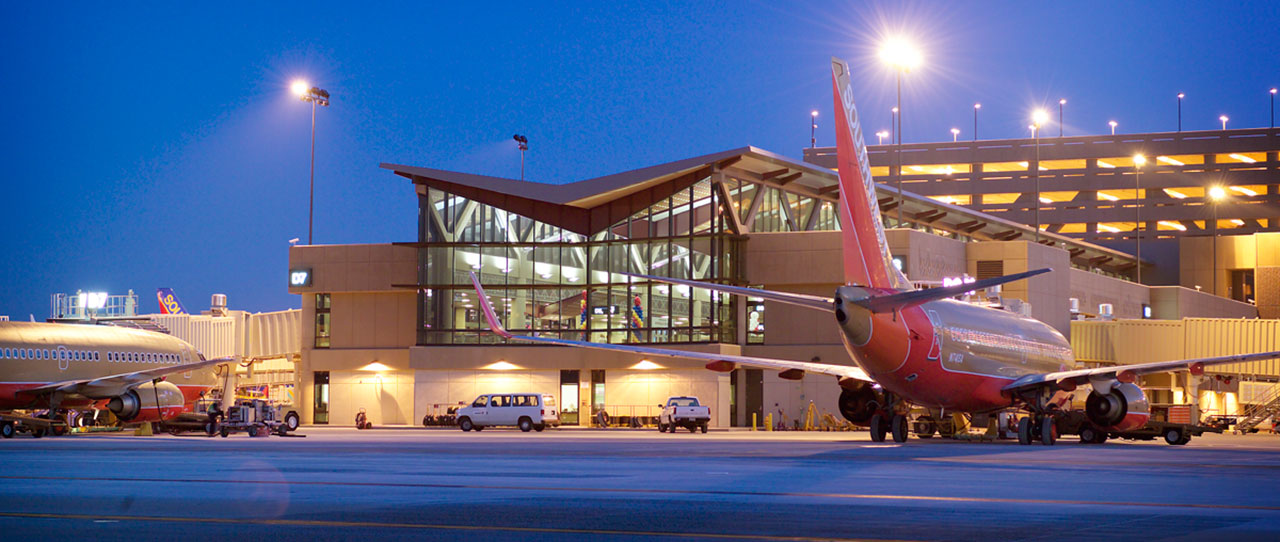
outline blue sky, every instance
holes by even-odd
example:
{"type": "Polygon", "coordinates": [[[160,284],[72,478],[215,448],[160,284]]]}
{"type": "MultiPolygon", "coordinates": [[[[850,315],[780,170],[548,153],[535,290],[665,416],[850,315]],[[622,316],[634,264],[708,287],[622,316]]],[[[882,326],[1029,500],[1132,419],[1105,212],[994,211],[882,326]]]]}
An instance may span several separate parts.
{"type": "Polygon", "coordinates": [[[829,56],[843,56],[855,65],[854,91],[869,132],[887,128],[894,99],[893,75],[876,60],[876,47],[889,34],[914,36],[926,62],[904,80],[904,141],[945,141],[954,126],[971,138],[973,102],[983,102],[978,135],[985,139],[1022,136],[1033,108],[1068,98],[1064,128],[1068,135],[1103,134],[1113,118],[1123,133],[1174,130],[1177,92],[1185,92],[1184,129],[1215,129],[1223,113],[1233,128],[1268,125],[1268,89],[1280,83],[1280,2],[958,2],[743,2],[558,4],[508,3],[469,6],[380,3],[358,8],[350,3],[225,3],[209,9],[173,4],[8,4],[0,9],[0,99],[5,129],[0,134],[6,232],[0,239],[0,315],[47,318],[50,293],[81,290],[137,291],[147,311],[155,311],[154,288],[172,286],[191,310],[206,309],[210,293],[227,293],[233,307],[262,312],[300,306],[286,290],[287,240],[306,237],[310,108],[288,93],[289,81],[302,76],[333,93],[333,106],[319,111],[316,164],[316,241],[321,244],[414,241],[416,206],[409,182],[376,167],[391,162],[511,177],[520,175],[513,132],[529,136],[528,179],[567,182],[751,144],[798,159],[808,142],[808,112],[820,110],[818,144],[831,144],[829,56]]]}

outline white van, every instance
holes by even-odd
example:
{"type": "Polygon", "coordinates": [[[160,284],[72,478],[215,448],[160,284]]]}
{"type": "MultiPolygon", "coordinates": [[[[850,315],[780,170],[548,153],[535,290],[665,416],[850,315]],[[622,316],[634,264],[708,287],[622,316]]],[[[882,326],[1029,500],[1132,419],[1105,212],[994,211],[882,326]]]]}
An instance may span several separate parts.
{"type": "Polygon", "coordinates": [[[555,398],[551,395],[531,393],[509,393],[507,394],[488,394],[479,396],[471,405],[457,409],[457,423],[463,431],[479,430],[492,426],[515,426],[526,432],[531,430],[542,431],[548,426],[557,427],[561,424],[555,398]]]}

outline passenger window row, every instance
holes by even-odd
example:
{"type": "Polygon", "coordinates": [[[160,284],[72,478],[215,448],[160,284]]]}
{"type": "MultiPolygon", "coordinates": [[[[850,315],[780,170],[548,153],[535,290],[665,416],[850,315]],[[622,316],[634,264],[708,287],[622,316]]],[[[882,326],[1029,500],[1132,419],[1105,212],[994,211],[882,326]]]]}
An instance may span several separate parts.
{"type": "Polygon", "coordinates": [[[1,348],[0,357],[17,360],[56,360],[79,361],[101,361],[100,353],[96,351],[89,351],[58,349],[12,348],[1,348]]]}
{"type": "MultiPolygon", "coordinates": [[[[9,348],[0,348],[0,358],[16,360],[31,360],[84,361],[97,362],[102,361],[102,353],[97,351],[70,350],[65,349],[9,348]]],[[[106,352],[107,362],[144,363],[154,363],[177,364],[181,362],[178,354],[168,353],[142,352],[106,352]]]]}

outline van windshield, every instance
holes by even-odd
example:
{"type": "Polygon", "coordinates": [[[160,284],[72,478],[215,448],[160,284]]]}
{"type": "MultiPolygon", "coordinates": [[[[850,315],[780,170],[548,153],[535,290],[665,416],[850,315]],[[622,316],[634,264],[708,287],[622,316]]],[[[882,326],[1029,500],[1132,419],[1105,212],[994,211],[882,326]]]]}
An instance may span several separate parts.
{"type": "Polygon", "coordinates": [[[471,407],[485,407],[488,400],[488,396],[480,396],[472,403],[471,407]]]}

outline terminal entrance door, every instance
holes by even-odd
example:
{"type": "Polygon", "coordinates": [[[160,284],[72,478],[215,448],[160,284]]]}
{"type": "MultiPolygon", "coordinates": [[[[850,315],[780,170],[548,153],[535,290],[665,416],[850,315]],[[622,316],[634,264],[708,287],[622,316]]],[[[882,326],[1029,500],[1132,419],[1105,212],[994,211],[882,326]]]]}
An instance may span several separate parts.
{"type": "Polygon", "coordinates": [[[314,391],[313,424],[329,424],[329,390],[330,392],[329,379],[329,371],[316,371],[314,374],[314,391]]]}
{"type": "Polygon", "coordinates": [[[579,370],[561,370],[560,387],[561,425],[579,425],[579,370]]]}

